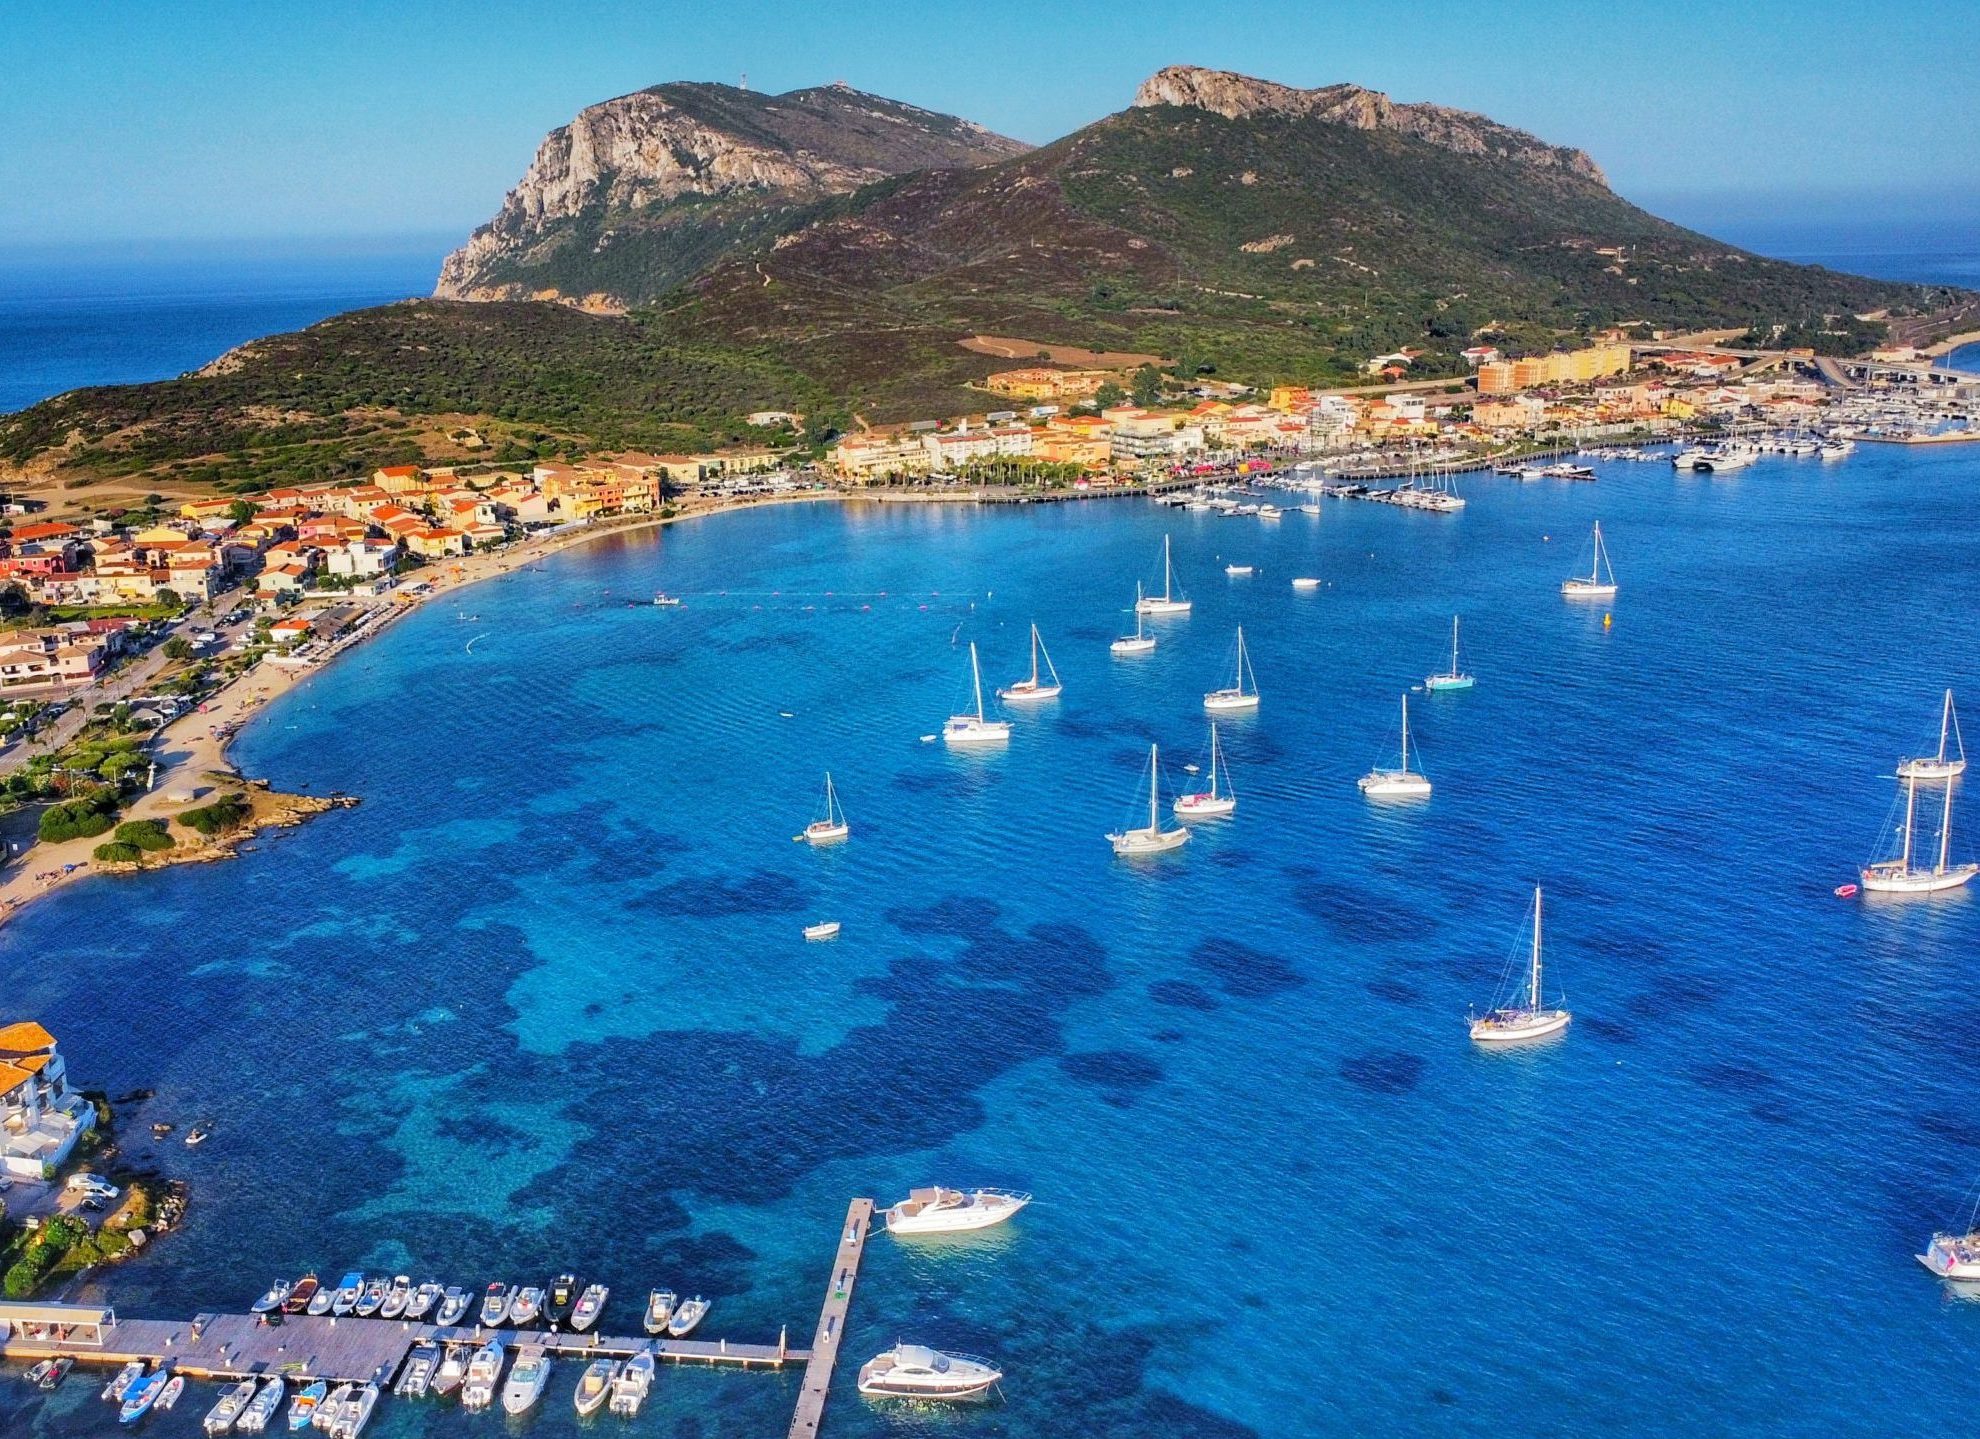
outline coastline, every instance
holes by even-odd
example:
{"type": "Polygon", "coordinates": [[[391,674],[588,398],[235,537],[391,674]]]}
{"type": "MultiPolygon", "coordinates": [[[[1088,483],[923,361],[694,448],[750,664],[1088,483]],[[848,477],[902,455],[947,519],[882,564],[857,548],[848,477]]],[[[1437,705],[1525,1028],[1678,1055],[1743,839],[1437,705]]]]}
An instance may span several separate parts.
{"type": "Polygon", "coordinates": [[[160,767],[152,787],[123,811],[122,820],[161,819],[205,801],[223,784],[243,788],[254,801],[254,815],[238,832],[218,840],[187,839],[172,859],[139,865],[96,863],[92,853],[105,836],[29,845],[0,872],[0,928],[37,900],[96,874],[132,876],[183,864],[235,858],[241,846],[267,828],[290,827],[327,810],[359,801],[277,793],[265,780],[243,776],[228,757],[237,732],[266,706],[316,677],[344,655],[389,630],[398,620],[430,602],[601,538],[774,505],[846,500],[845,492],[836,489],[800,494],[737,499],[660,514],[620,517],[434,567],[424,593],[396,592],[388,602],[392,608],[340,644],[315,665],[298,669],[263,661],[214,693],[204,704],[160,729],[150,748],[160,767]]]}
{"type": "Polygon", "coordinates": [[[1922,349],[1918,353],[1934,358],[1941,358],[1962,347],[1980,342],[1980,329],[1951,335],[1922,349]]]}

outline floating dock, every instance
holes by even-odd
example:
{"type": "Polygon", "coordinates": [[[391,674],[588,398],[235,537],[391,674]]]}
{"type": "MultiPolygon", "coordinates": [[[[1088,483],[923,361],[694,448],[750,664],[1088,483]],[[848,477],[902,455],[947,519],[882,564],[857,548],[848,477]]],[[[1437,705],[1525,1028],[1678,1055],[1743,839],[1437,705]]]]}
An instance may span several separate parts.
{"type": "Polygon", "coordinates": [[[870,1199],[856,1198],[850,1204],[805,1372],[789,1433],[790,1439],[814,1439],[819,1429],[862,1255],[874,1207],[870,1199]]]}

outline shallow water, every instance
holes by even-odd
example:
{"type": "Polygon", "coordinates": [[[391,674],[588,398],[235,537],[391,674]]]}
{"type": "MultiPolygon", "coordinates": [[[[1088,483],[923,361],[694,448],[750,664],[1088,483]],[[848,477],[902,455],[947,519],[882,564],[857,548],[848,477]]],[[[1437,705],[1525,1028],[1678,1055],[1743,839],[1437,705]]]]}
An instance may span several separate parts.
{"type": "MultiPolygon", "coordinates": [[[[105,1282],[121,1310],[172,1315],[248,1303],[274,1274],[391,1268],[476,1285],[573,1269],[612,1282],[622,1331],[652,1283],[715,1295],[710,1335],[808,1343],[845,1200],[939,1178],[1031,1188],[1039,1200],[1005,1231],[947,1244],[870,1246],[827,1425],[828,1434],[1487,1434],[1514,1411],[1531,1434],[1884,1434],[1940,1427],[1970,1367],[1980,1308],[1956,1303],[1910,1259],[1980,1168],[1971,974],[1977,899],[1847,904],[1829,894],[1875,847],[1895,758],[1934,738],[1939,690],[1976,691],[1969,613],[1980,565],[1974,458],[1865,447],[1841,465],[1771,458],[1726,481],[1611,463],[1593,486],[1474,478],[1456,518],[1340,501],[1269,525],[1123,503],[989,509],[793,506],[597,543],[426,608],[265,713],[237,750],[250,772],[366,802],[260,844],[245,861],[75,887],[0,930],[7,1007],[54,1028],[80,1082],[158,1094],[127,1121],[213,1119],[208,1145],[133,1143],[195,1186],[187,1228],[105,1282]],[[1241,621],[1265,699],[1223,730],[1240,812],[1163,861],[1119,864],[1100,836],[1132,814],[1147,744],[1160,743],[1171,789],[1207,743],[1199,693],[1218,684],[1241,621]],[[1465,1007],[1490,1000],[1536,883],[1547,885],[1550,965],[1578,1017],[1566,1040],[1526,1054],[1479,1054],[1464,1039],[1465,1007]],[[995,1357],[1009,1370],[1001,1401],[952,1414],[883,1412],[852,1394],[856,1362],[900,1337],[995,1357]],[[1019,713],[1007,752],[961,756],[921,742],[965,696],[970,638],[993,685],[1018,677],[1036,618],[1067,687],[1062,702],[1019,713]],[[1393,751],[1397,697],[1440,663],[1458,609],[1476,690],[1412,699],[1412,732],[1437,791],[1425,805],[1371,808],[1352,781],[1393,751]],[[1165,530],[1197,609],[1139,661],[1107,656],[1137,576],[1154,580],[1165,530]],[[1608,611],[1557,594],[1599,517],[1623,587],[1608,611]],[[794,846],[830,766],[855,831],[840,849],[794,846]],[[843,920],[836,944],[803,944],[802,924],[843,920]]],[[[780,1433],[797,1377],[665,1372],[640,1430],[696,1436],[780,1433]]],[[[108,1410],[76,1384],[48,1404],[0,1385],[0,1428],[65,1435],[108,1428],[108,1410]]],[[[371,1432],[469,1434],[500,1421],[394,1402],[371,1432]]],[[[532,1431],[567,1432],[577,1365],[563,1366],[532,1431]]],[[[195,1434],[205,1393],[150,1429],[195,1434]]]]}

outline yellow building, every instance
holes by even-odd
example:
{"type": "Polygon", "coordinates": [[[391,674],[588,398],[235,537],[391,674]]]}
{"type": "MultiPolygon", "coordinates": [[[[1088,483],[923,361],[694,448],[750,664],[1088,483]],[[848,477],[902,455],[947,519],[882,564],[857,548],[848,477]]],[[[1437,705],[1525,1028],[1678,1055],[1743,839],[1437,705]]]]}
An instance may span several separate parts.
{"type": "Polygon", "coordinates": [[[986,378],[985,385],[992,392],[1012,398],[1034,401],[1090,399],[1105,384],[1118,378],[1113,372],[1104,370],[1059,370],[1042,366],[995,373],[986,378]]]}
{"type": "Polygon", "coordinates": [[[1507,393],[1548,384],[1583,383],[1609,375],[1628,371],[1631,353],[1626,345],[1599,345],[1568,352],[1556,352],[1543,356],[1489,362],[1478,367],[1477,376],[1479,394],[1507,393]]]}
{"type": "Polygon", "coordinates": [[[1271,389],[1268,402],[1269,409],[1283,413],[1289,413],[1309,403],[1312,399],[1311,388],[1304,386],[1279,385],[1271,389]]]}

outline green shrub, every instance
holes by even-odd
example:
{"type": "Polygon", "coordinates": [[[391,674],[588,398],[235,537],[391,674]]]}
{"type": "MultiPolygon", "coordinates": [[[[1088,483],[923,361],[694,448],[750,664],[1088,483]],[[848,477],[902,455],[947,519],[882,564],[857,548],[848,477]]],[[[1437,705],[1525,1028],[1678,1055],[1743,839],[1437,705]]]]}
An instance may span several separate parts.
{"type": "Polygon", "coordinates": [[[38,823],[38,838],[45,843],[58,843],[69,839],[92,837],[105,833],[113,826],[115,810],[114,798],[108,795],[61,802],[44,811],[38,823]]]}
{"type": "Polygon", "coordinates": [[[239,825],[249,814],[249,806],[240,796],[230,795],[216,800],[205,806],[183,811],[177,817],[179,822],[208,837],[212,837],[239,825]]]}
{"type": "Polygon", "coordinates": [[[93,854],[95,860],[102,863],[136,863],[142,860],[144,851],[134,844],[113,841],[101,844],[95,847],[93,854]]]}
{"type": "Polygon", "coordinates": [[[173,848],[175,843],[169,832],[165,821],[158,819],[144,819],[124,822],[116,827],[115,837],[118,841],[145,851],[161,851],[173,848]]]}
{"type": "Polygon", "coordinates": [[[25,1247],[19,1260],[6,1271],[4,1287],[8,1299],[20,1299],[30,1296],[46,1276],[88,1231],[81,1222],[67,1216],[51,1216],[25,1247]]]}

